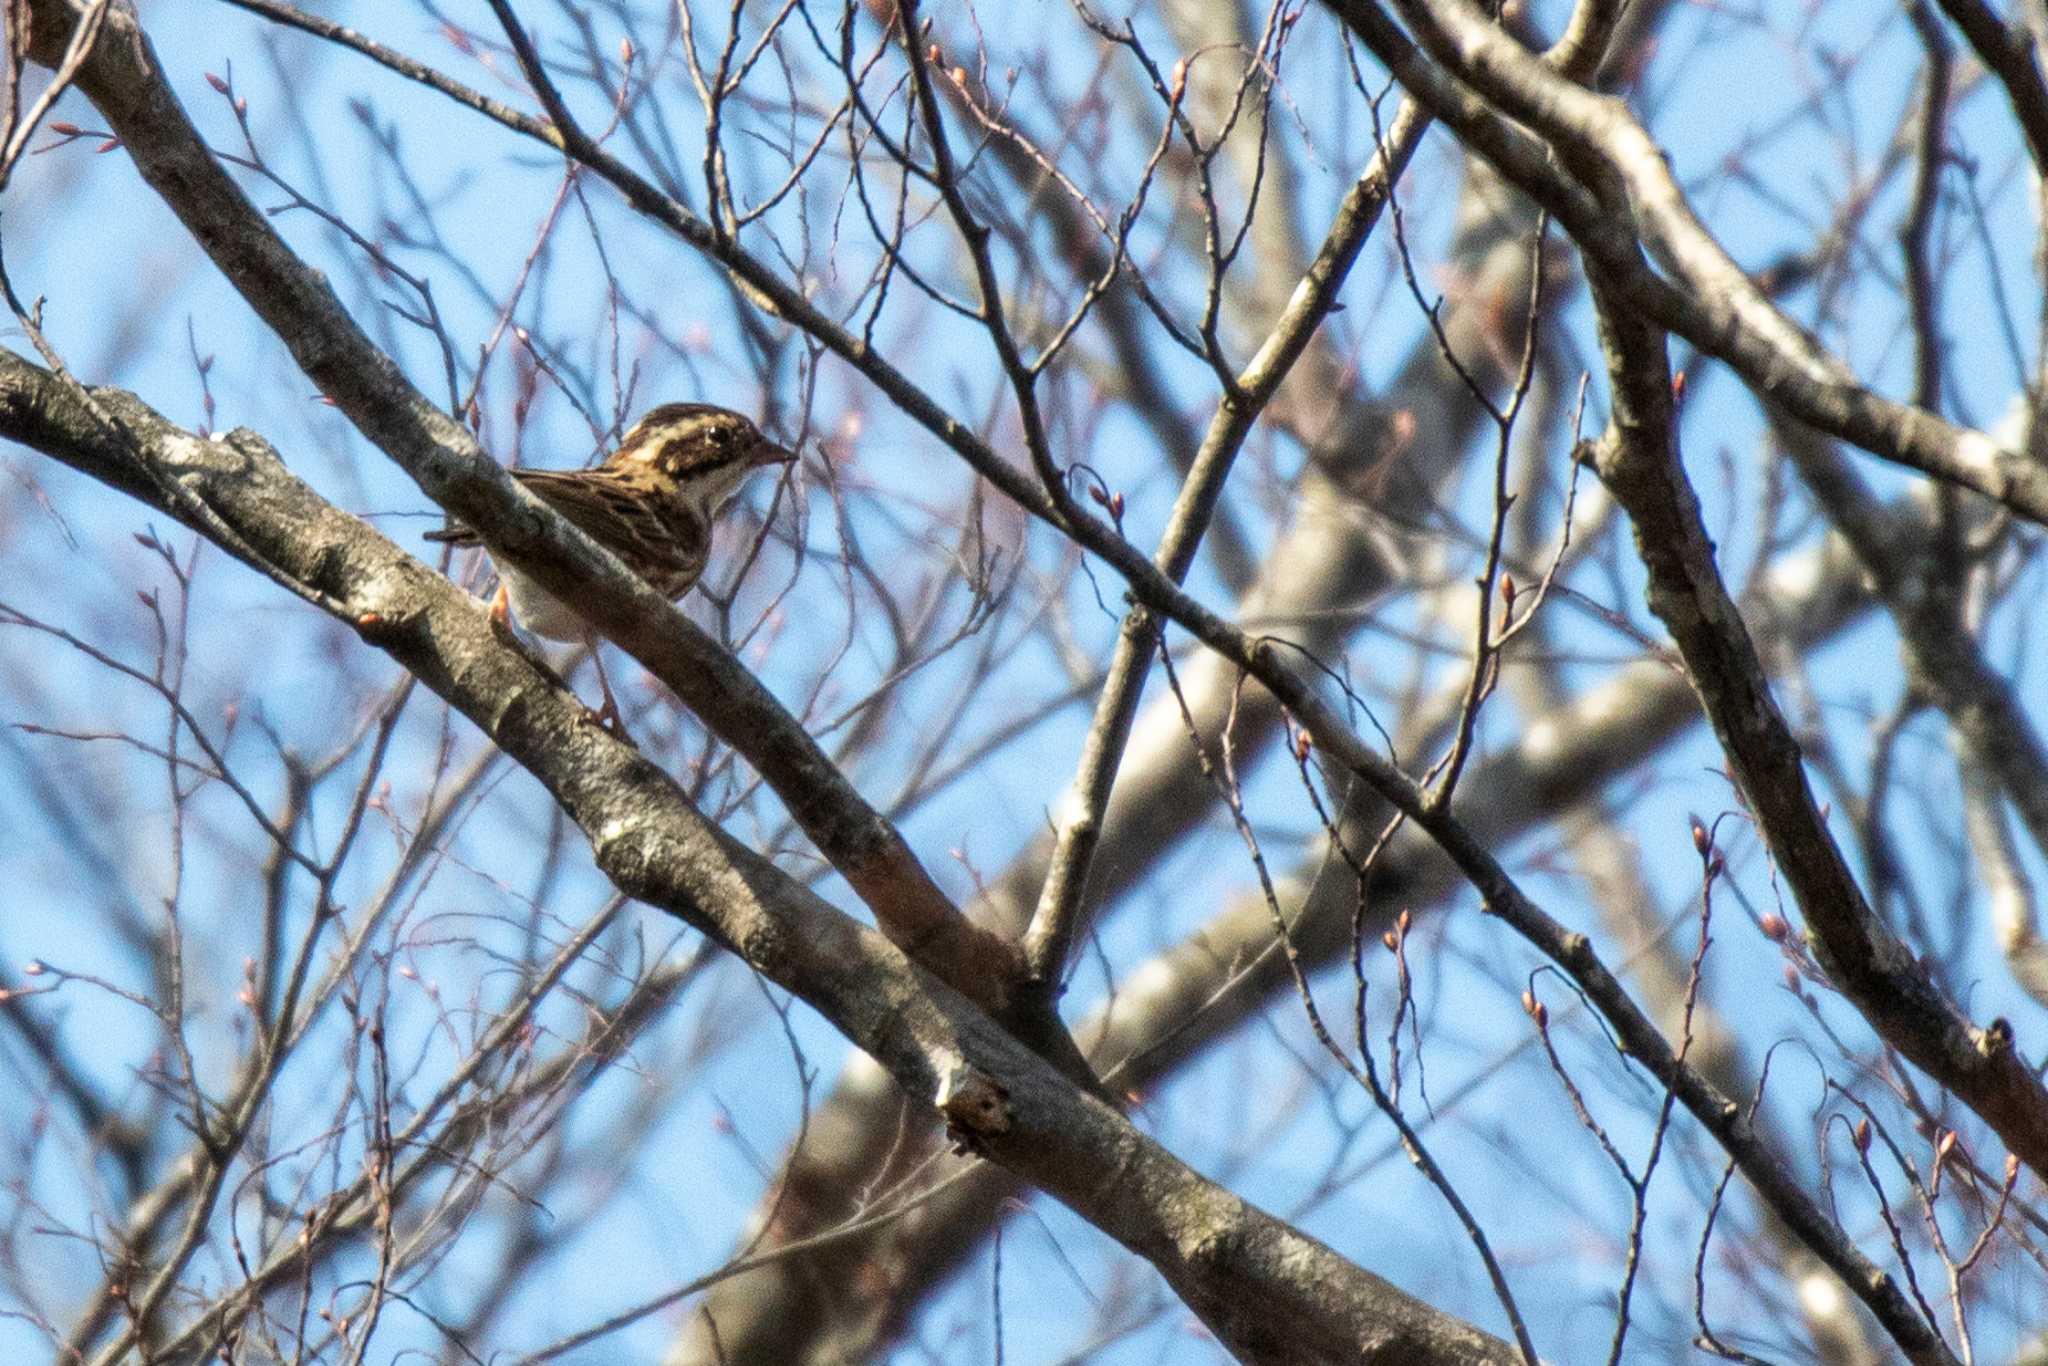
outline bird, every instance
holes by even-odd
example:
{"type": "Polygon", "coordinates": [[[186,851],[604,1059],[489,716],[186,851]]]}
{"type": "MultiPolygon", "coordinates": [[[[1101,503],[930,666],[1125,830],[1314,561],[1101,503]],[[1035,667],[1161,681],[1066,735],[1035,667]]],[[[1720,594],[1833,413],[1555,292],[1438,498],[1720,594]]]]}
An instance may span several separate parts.
{"type": "MultiPolygon", "coordinates": [[[[628,429],[615,450],[597,466],[570,471],[523,468],[510,471],[515,480],[612,553],[671,602],[680,598],[700,579],[708,561],[714,520],[755,469],[794,462],[796,454],[767,437],[741,413],[711,404],[677,401],[652,408],[628,429]]],[[[500,581],[492,606],[493,619],[504,624],[509,609],[529,631],[551,640],[584,642],[597,659],[595,630],[575,606],[551,593],[516,566],[494,558],[500,581]]],[[[473,528],[452,517],[445,527],[426,533],[426,540],[464,548],[483,544],[473,528]]],[[[604,700],[597,721],[623,734],[617,706],[599,659],[597,669],[604,700]]]]}

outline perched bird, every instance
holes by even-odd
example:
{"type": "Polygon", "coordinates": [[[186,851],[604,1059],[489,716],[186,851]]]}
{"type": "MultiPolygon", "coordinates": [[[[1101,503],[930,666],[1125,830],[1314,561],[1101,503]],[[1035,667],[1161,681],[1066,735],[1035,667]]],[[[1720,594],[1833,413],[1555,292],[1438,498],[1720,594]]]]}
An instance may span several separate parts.
{"type": "MultiPolygon", "coordinates": [[[[678,599],[700,579],[708,560],[714,520],[754,469],[794,461],[794,453],[765,437],[747,417],[719,406],[673,402],[653,408],[627,431],[618,448],[602,464],[575,472],[517,468],[511,476],[613,554],[670,600],[678,599]]],[[[581,613],[510,564],[498,563],[500,582],[492,613],[503,622],[508,606],[526,628],[549,639],[590,643],[596,658],[594,632],[581,613]]],[[[472,528],[454,520],[425,539],[461,547],[481,544],[472,528]]],[[[600,662],[597,668],[604,701],[599,720],[617,725],[618,711],[600,662]]]]}

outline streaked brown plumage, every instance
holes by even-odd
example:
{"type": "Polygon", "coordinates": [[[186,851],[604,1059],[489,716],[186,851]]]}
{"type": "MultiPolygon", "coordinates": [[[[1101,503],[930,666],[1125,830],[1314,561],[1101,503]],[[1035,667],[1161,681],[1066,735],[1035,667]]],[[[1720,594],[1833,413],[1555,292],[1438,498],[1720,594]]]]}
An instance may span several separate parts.
{"type": "MultiPolygon", "coordinates": [[[[794,460],[794,454],[767,438],[743,415],[714,405],[677,402],[653,408],[628,431],[617,450],[599,466],[577,471],[518,469],[511,476],[617,556],[667,598],[678,599],[700,578],[708,558],[713,520],[753,469],[794,460]]],[[[513,611],[529,630],[555,640],[586,640],[589,628],[580,615],[512,565],[498,565],[513,611]]],[[[427,534],[427,539],[466,547],[481,543],[473,530],[459,522],[427,534]]]]}
{"type": "MultiPolygon", "coordinates": [[[[711,404],[673,403],[653,408],[628,430],[616,451],[597,467],[574,471],[518,469],[511,476],[614,554],[671,601],[679,598],[700,579],[708,560],[714,519],[754,469],[794,461],[795,454],[767,438],[743,415],[711,404]]],[[[596,643],[583,616],[515,566],[499,561],[500,589],[493,610],[502,618],[508,605],[526,628],[549,639],[596,643]]],[[[427,533],[426,539],[465,547],[481,544],[473,529],[453,520],[446,528],[427,533]]],[[[603,718],[616,722],[619,716],[600,662],[599,679],[604,692],[603,718]]]]}

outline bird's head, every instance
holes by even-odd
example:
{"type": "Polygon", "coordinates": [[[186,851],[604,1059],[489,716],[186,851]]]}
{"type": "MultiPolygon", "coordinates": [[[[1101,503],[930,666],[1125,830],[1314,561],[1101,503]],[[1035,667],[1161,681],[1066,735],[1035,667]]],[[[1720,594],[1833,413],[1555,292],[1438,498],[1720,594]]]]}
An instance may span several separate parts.
{"type": "Polygon", "coordinates": [[[680,492],[698,506],[707,519],[715,515],[755,468],[793,462],[796,454],[766,437],[745,415],[709,404],[673,403],[654,407],[628,430],[610,464],[623,469],[638,465],[677,483],[680,492]]]}

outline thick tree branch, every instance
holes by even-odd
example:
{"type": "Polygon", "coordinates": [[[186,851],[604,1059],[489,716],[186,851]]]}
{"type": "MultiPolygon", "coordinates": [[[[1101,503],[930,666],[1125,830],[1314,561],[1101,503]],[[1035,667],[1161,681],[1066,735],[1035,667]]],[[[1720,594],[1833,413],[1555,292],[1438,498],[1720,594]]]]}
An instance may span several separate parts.
{"type": "Polygon", "coordinates": [[[1596,277],[1595,292],[1615,393],[1613,425],[1592,452],[1602,477],[1634,521],[1638,552],[1649,575],[1649,604],[1671,632],[1749,808],[1806,917],[1808,933],[1832,979],[1885,1040],[1987,1120],[2014,1152],[2038,1171],[2048,1171],[2048,1095],[2016,1049],[2011,1024],[2001,1020],[1976,1028],[1871,909],[1832,836],[1806,779],[1798,744],[1779,711],[1739,611],[1723,588],[1697,504],[1678,457],[1670,381],[1661,335],[1604,292],[1596,277]]]}
{"type": "MultiPolygon", "coordinates": [[[[1388,137],[1346,195],[1328,234],[1269,335],[1218,405],[1175,503],[1153,563],[1176,586],[1183,581],[1219,502],[1232,465],[1252,427],[1305,351],[1322,321],[1336,305],[1340,289],[1429,123],[1412,101],[1402,105],[1388,137]]],[[[1065,965],[1082,922],[1081,905],[1116,775],[1136,717],[1143,682],[1157,649],[1154,613],[1141,605],[1126,615],[1083,750],[1079,771],[1056,823],[1055,849],[1023,944],[1032,978],[1051,990],[1065,965]]]]}
{"type": "Polygon", "coordinates": [[[1573,85],[1461,1],[1424,8],[1405,0],[1400,9],[1441,45],[1425,54],[1369,0],[1329,0],[1330,5],[1430,112],[1556,217],[1581,251],[1605,273],[1611,298],[1730,365],[1746,382],[1800,419],[1877,456],[1986,496],[2037,523],[2048,525],[2048,469],[2004,448],[1987,435],[1872,392],[1768,299],[1694,217],[1658,145],[1620,102],[1573,85]],[[1550,145],[1580,165],[1597,154],[1605,179],[1626,186],[1627,203],[1609,203],[1577,182],[1547,154],[1550,145]],[[1677,279],[1668,281],[1649,266],[1636,223],[1677,279]],[[1538,130],[1546,144],[1521,131],[1521,123],[1538,130]]]}
{"type": "MultiPolygon", "coordinates": [[[[565,520],[515,485],[478,447],[465,429],[428,401],[358,327],[320,276],[297,258],[209,152],[166,83],[132,10],[109,13],[104,34],[77,75],[77,87],[92,99],[141,172],[251,307],[278,334],[305,372],[365,436],[399,463],[427,494],[558,594],[578,600],[589,620],[677,693],[708,726],[759,770],[826,858],[845,876],[892,937],[968,995],[999,1011],[1017,974],[1015,947],[965,921],[888,822],[866,802],[782,706],[700,629],[565,520]]],[[[65,0],[35,0],[32,56],[44,63],[58,59],[77,11],[65,0]]],[[[1071,1068],[1078,1058],[1056,1030],[1040,1027],[1039,1041],[1071,1068]]]]}
{"type": "Polygon", "coordinates": [[[2001,19],[1984,0],[1937,0],[1942,9],[1959,28],[1978,57],[2003,85],[2036,167],[2036,175],[2048,173],[2048,81],[2044,81],[2036,49],[2039,36],[2017,15],[2011,23],[2001,19]]]}
{"type": "MultiPolygon", "coordinates": [[[[1187,1064],[1262,1015],[1293,984],[1274,945],[1270,911],[1256,894],[1237,898],[1183,940],[1126,971],[1116,996],[1076,1023],[1094,1066],[1118,1090],[1152,1094],[1187,1064]]],[[[1498,846],[1521,840],[1558,810],[1586,800],[1691,730],[1699,718],[1698,703],[1682,675],[1660,661],[1639,661],[1531,725],[1512,750],[1485,758],[1470,777],[1461,814],[1478,838],[1498,846]]],[[[841,1249],[824,1262],[774,1266],[728,1283],[705,1306],[726,1350],[805,1360],[874,1354],[877,1341],[901,1330],[897,1310],[879,1324],[866,1312],[824,1323],[815,1283],[889,1265],[898,1301],[913,1302],[949,1273],[995,1222],[1015,1208],[1016,1182],[991,1171],[934,1198],[915,1236],[841,1249]]],[[[836,1139],[792,1157],[789,1180],[803,1191],[805,1221],[845,1217],[851,1192],[875,1180],[900,1140],[894,1096],[877,1089],[872,1068],[857,1064],[817,1115],[816,1126],[836,1139]]],[[[1854,562],[1839,549],[1793,556],[1759,584],[1793,632],[1785,647],[1803,651],[1836,634],[1866,607],[1854,562]]],[[[1798,1227],[1812,1262],[1843,1264],[1828,1251],[1854,1241],[1814,1206],[1743,1106],[1706,1107],[1703,1126],[1739,1160],[1766,1208],[1790,1200],[1779,1223],[1798,1227]],[[1818,1226],[1827,1234],[1817,1248],[1803,1239],[1818,1226]]],[[[1277,885],[1296,947],[1307,963],[1326,967],[1350,952],[1357,885],[1341,862],[1318,842],[1277,885]]],[[[1379,935],[1397,910],[1446,914],[1467,883],[1426,837],[1404,828],[1383,851],[1375,867],[1365,936],[1379,935]]],[[[1340,821],[1347,838],[1367,842],[1386,819],[1386,805],[1363,793],[1340,821]]],[[[693,1320],[692,1337],[671,1362],[708,1363],[720,1358],[693,1320]]],[[[897,1162],[914,1166],[918,1148],[897,1162]]]]}
{"type": "MultiPolygon", "coordinates": [[[[1772,411],[1773,429],[1812,493],[1857,556],[1900,635],[1902,659],[1910,689],[1948,717],[1966,769],[1989,789],[1970,783],[1972,801],[2010,802],[2037,849],[2048,854],[2048,750],[2006,678],[1987,658],[1969,627],[1958,566],[1948,562],[1959,550],[1925,518],[1915,518],[1879,503],[1837,451],[1819,434],[1772,411]]],[[[2009,881],[1995,869],[1986,871],[1986,883],[2001,888],[2009,881]]],[[[1973,831],[1988,828],[1972,813],[1973,831]]]]}
{"type": "Polygon", "coordinates": [[[985,1155],[1061,1201],[1154,1265],[1234,1355],[1251,1362],[1485,1362],[1511,1359],[1512,1349],[1402,1293],[1196,1174],[1028,1050],[956,992],[914,966],[897,948],[822,901],[701,816],[670,779],[629,747],[585,723],[582,703],[494,631],[481,607],[444,578],[318,497],[252,432],[210,441],[175,428],[127,393],[102,389],[92,396],[125,430],[112,433],[50,372],[0,351],[0,435],[30,445],[190,522],[158,489],[169,480],[191,493],[253,553],[468,716],[545,787],[590,840],[597,866],[625,893],[689,923],[810,1004],[918,1099],[935,1104],[961,1072],[994,1084],[1001,1121],[973,1131],[985,1155]]]}

